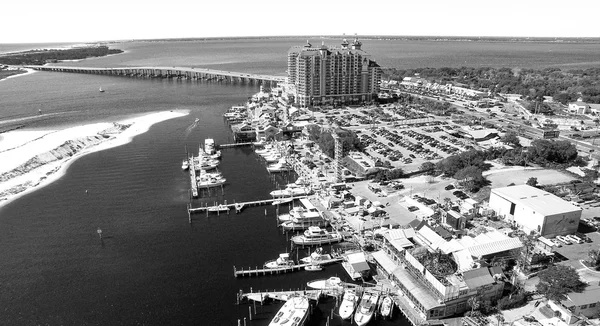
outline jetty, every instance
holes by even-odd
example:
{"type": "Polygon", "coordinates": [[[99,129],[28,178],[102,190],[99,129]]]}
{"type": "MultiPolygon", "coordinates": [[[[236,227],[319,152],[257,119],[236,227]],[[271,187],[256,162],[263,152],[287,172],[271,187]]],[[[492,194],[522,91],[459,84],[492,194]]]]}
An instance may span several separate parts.
{"type": "MultiPolygon", "coordinates": [[[[238,214],[242,209],[247,206],[259,206],[271,204],[275,201],[282,199],[280,198],[274,198],[270,199],[261,200],[253,201],[241,202],[229,204],[225,203],[219,205],[225,206],[231,209],[235,209],[238,214]]],[[[208,206],[194,207],[189,206],[188,211],[190,214],[194,213],[198,213],[210,211],[218,205],[212,206],[208,206]]],[[[285,197],[294,200],[308,197],[305,195],[301,196],[291,197],[285,197]]]]}
{"type": "Polygon", "coordinates": [[[266,75],[227,71],[210,69],[198,67],[155,67],[149,66],[127,67],[106,67],[102,68],[98,67],[56,66],[43,66],[29,65],[23,67],[40,71],[94,74],[122,76],[127,77],[150,78],[159,78],[181,80],[199,80],[246,83],[258,83],[273,86],[285,81],[285,76],[280,76],[266,75]]]}
{"type": "MultiPolygon", "coordinates": [[[[259,268],[257,267],[253,269],[251,267],[247,269],[238,269],[234,266],[234,277],[247,276],[262,276],[278,274],[298,271],[303,270],[307,266],[313,265],[310,263],[304,263],[301,264],[286,266],[275,268],[259,268]]],[[[320,260],[317,265],[327,265],[341,262],[345,259],[342,255],[341,256],[326,260],[320,260]]]]}

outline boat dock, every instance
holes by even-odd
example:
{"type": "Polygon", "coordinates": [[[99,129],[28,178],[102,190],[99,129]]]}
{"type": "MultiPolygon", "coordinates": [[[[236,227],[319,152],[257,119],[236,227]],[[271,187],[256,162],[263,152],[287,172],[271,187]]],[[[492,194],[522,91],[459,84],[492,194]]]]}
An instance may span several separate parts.
{"type": "Polygon", "coordinates": [[[230,148],[235,147],[248,146],[252,146],[253,144],[253,142],[239,142],[241,143],[237,143],[223,144],[217,146],[220,148],[230,148]]]}
{"type": "Polygon", "coordinates": [[[194,162],[193,158],[188,158],[189,167],[190,175],[190,184],[193,198],[197,198],[198,197],[198,193],[196,180],[196,176],[194,162]]]}
{"type": "MultiPolygon", "coordinates": [[[[270,199],[253,201],[243,202],[228,204],[226,203],[220,205],[225,206],[231,209],[235,209],[238,214],[244,207],[249,206],[260,206],[270,204],[282,198],[274,198],[270,199]]],[[[188,211],[190,214],[195,213],[207,212],[217,206],[210,206],[205,206],[193,208],[189,205],[188,211]]],[[[302,198],[306,198],[308,196],[299,196],[295,197],[285,197],[293,200],[302,198]]]]}
{"type": "Polygon", "coordinates": [[[275,291],[277,290],[270,291],[266,290],[264,291],[243,293],[241,290],[238,294],[238,302],[244,299],[259,302],[261,303],[268,299],[283,301],[287,301],[291,297],[300,295],[308,297],[310,300],[317,301],[324,295],[333,296],[337,295],[337,291],[310,289],[312,290],[303,290],[299,289],[297,290],[292,290],[284,291],[286,290],[275,291]]]}
{"type": "MultiPolygon", "coordinates": [[[[234,277],[245,276],[261,276],[277,274],[299,271],[300,270],[304,270],[305,267],[311,265],[311,263],[305,263],[303,264],[293,265],[275,268],[259,268],[257,267],[253,269],[251,268],[238,270],[234,265],[234,277]]],[[[341,256],[327,260],[322,260],[318,262],[318,265],[327,265],[341,262],[345,259],[341,256]]]]}

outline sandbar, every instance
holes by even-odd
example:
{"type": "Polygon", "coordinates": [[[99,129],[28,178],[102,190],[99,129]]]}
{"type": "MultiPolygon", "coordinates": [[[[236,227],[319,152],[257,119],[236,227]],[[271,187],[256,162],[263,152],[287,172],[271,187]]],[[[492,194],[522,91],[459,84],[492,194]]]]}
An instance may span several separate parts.
{"type": "Polygon", "coordinates": [[[54,130],[15,130],[0,134],[0,207],[1,207],[25,194],[41,188],[60,178],[65,172],[67,167],[78,158],[90,153],[115,147],[128,143],[137,135],[144,133],[153,125],[159,122],[188,115],[190,111],[180,110],[156,112],[134,117],[126,118],[120,121],[93,123],[54,130]]]}

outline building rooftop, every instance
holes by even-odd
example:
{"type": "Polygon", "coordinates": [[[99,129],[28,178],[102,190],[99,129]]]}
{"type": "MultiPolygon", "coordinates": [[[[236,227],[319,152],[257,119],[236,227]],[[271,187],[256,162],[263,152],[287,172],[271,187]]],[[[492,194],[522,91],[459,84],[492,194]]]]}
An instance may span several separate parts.
{"type": "Polygon", "coordinates": [[[588,304],[600,302],[600,284],[596,283],[596,284],[588,286],[583,292],[579,293],[572,292],[567,295],[567,299],[560,302],[566,307],[586,305],[588,304]]]}
{"type": "Polygon", "coordinates": [[[491,275],[488,267],[482,267],[480,268],[471,270],[463,272],[463,278],[469,289],[473,290],[479,287],[494,283],[495,281],[491,275]]]}
{"type": "Polygon", "coordinates": [[[516,204],[526,206],[545,216],[571,212],[576,211],[581,209],[558,197],[543,190],[527,185],[518,185],[492,189],[492,192],[516,204]]]}

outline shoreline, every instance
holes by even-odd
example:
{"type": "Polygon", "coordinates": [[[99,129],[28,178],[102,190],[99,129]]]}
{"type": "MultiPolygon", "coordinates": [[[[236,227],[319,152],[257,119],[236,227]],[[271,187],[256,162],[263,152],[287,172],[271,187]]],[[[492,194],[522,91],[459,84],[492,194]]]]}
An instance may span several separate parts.
{"type": "Polygon", "coordinates": [[[112,123],[106,122],[86,124],[59,130],[15,130],[4,133],[3,141],[0,141],[0,163],[0,178],[8,178],[0,184],[0,210],[6,205],[23,196],[37,190],[41,189],[64,176],[69,166],[79,158],[91,153],[117,147],[131,142],[135,136],[145,133],[155,124],[168,120],[185,116],[190,112],[186,110],[172,110],[149,113],[139,116],[126,118],[112,123]],[[19,167],[27,167],[38,161],[46,159],[55,152],[63,151],[67,142],[72,147],[72,143],[81,144],[81,148],[73,153],[59,154],[57,158],[26,171],[13,177],[6,175],[19,171],[19,167]],[[2,159],[6,155],[10,160],[2,159]]]}
{"type": "Polygon", "coordinates": [[[29,68],[25,68],[19,67],[18,66],[19,70],[24,71],[22,70],[26,71],[24,72],[6,77],[0,79],[0,82],[5,80],[9,80],[10,79],[24,76],[33,74],[37,72],[36,70],[29,68]]]}

